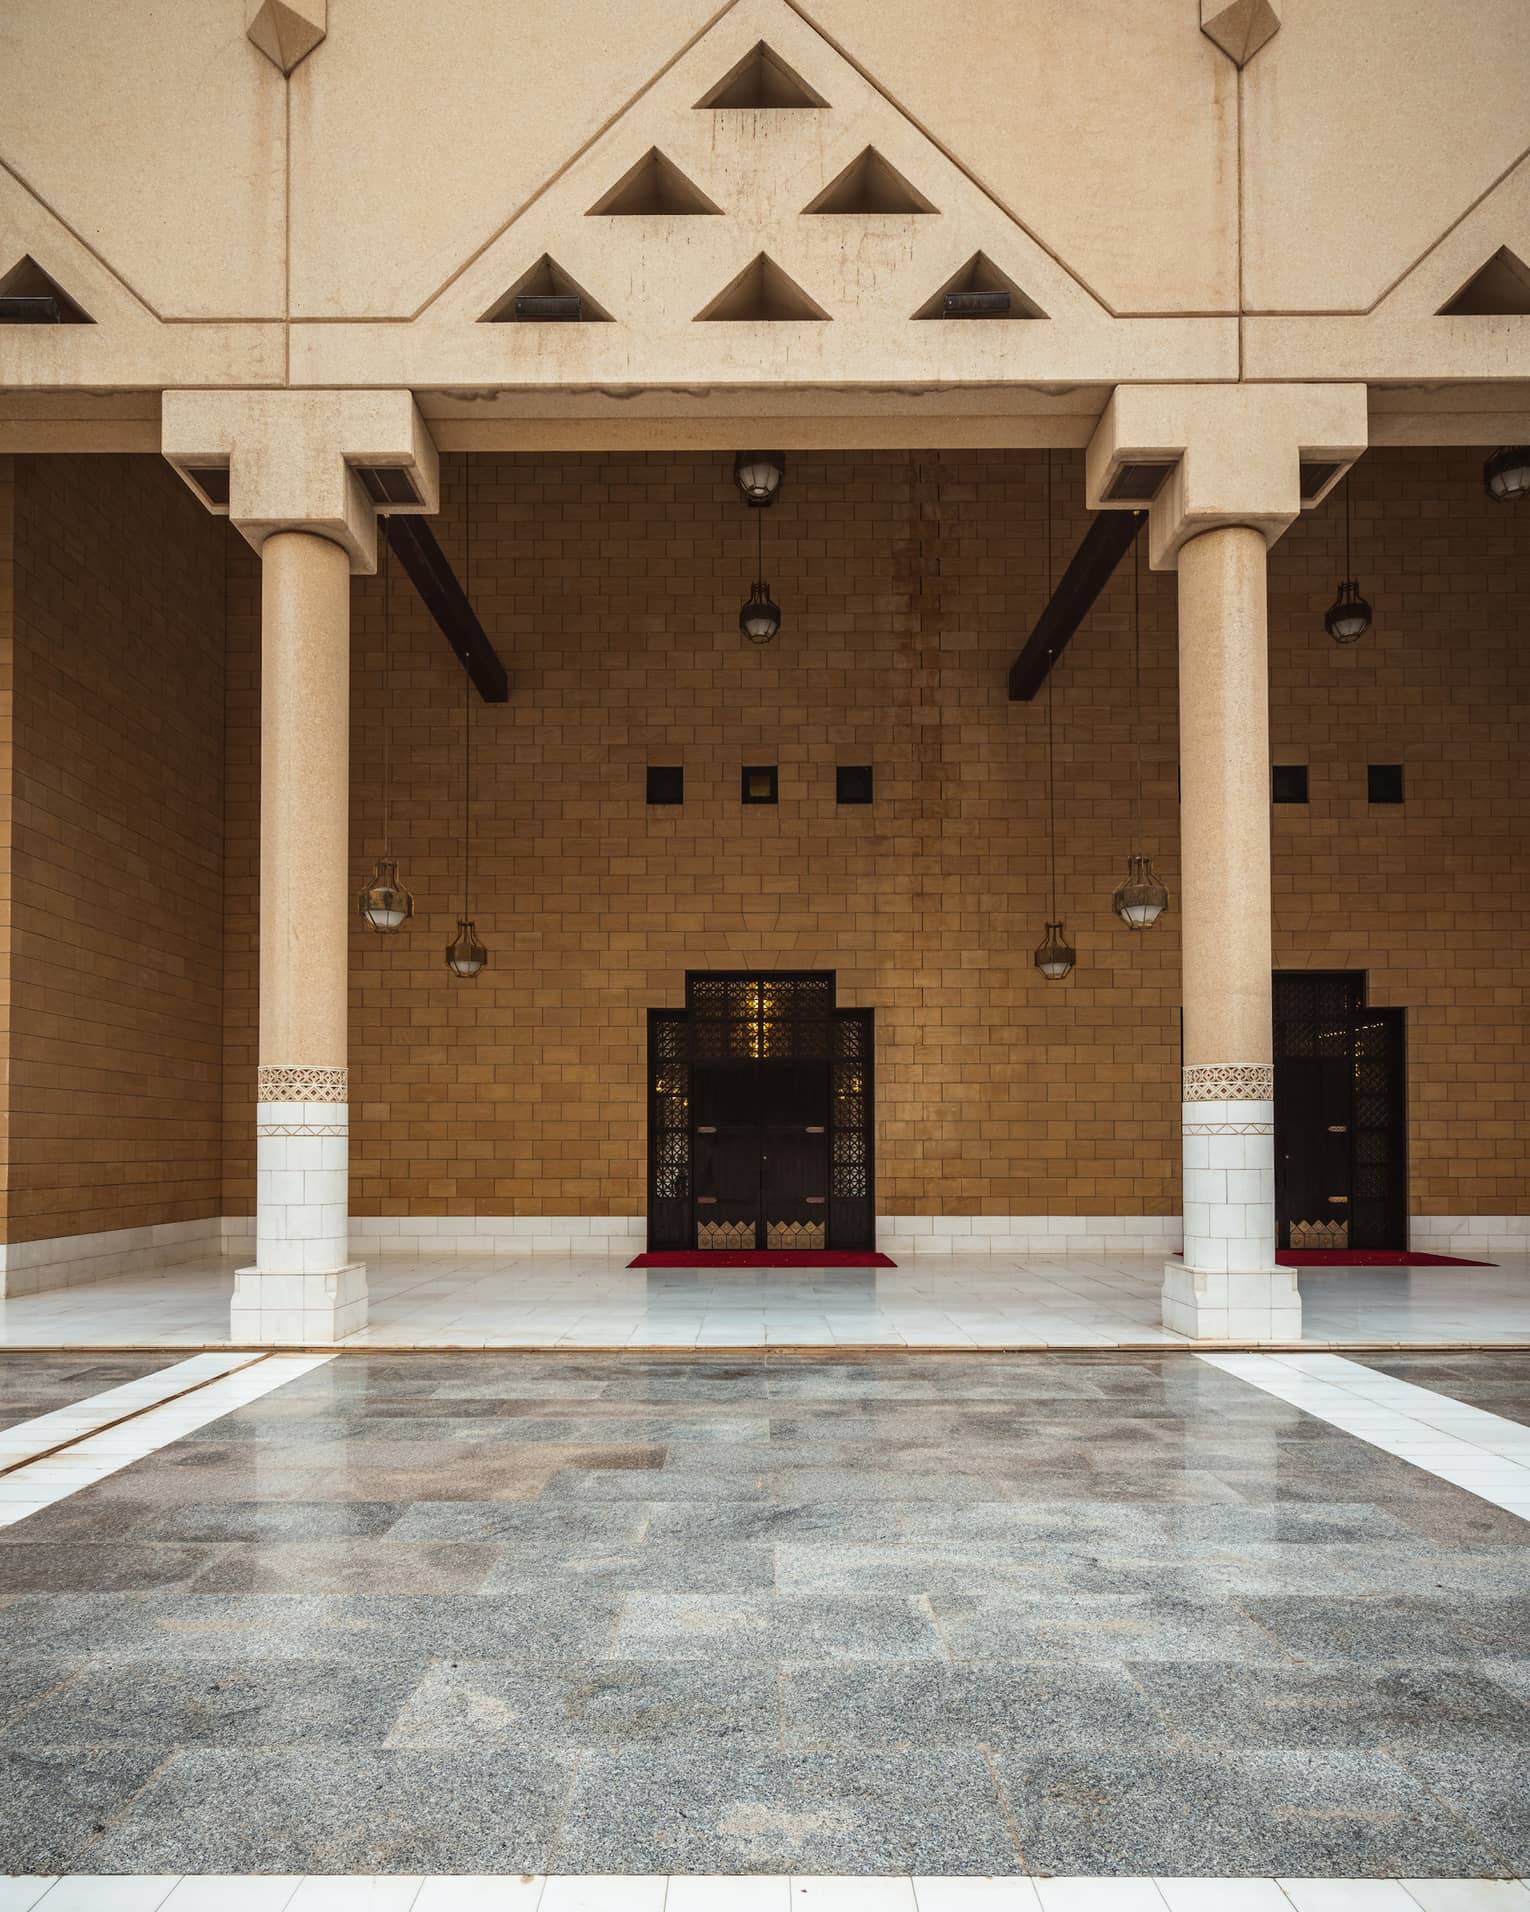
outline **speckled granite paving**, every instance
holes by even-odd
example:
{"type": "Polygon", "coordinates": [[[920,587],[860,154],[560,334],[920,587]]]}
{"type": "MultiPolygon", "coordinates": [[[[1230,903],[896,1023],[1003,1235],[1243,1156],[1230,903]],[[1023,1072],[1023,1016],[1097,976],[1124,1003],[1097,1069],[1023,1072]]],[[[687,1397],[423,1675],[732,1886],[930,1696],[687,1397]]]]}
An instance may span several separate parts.
{"type": "Polygon", "coordinates": [[[1422,1352],[1380,1355],[1370,1354],[1356,1357],[1366,1366],[1417,1386],[1433,1389],[1450,1397],[1524,1425],[1530,1425],[1530,1353],[1486,1353],[1422,1352]]]}
{"type": "Polygon", "coordinates": [[[177,1357],[172,1353],[135,1355],[80,1352],[0,1358],[0,1431],[73,1404],[168,1367],[177,1357]]]}
{"type": "MultiPolygon", "coordinates": [[[[0,1533],[0,1872],[811,1873],[1468,1876],[1530,1871],[1530,1525],[1188,1356],[627,1357],[346,1355],[0,1533]]],[[[0,1365],[12,1386],[31,1357],[0,1365]]]]}

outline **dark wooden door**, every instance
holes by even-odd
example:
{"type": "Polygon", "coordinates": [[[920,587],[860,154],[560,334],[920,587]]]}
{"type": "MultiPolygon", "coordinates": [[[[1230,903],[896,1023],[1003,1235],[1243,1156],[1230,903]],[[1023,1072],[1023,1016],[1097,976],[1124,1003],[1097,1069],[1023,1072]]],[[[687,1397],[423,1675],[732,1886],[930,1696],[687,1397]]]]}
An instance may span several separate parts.
{"type": "Polygon", "coordinates": [[[1316,1055],[1281,1059],[1275,1064],[1276,1154],[1276,1200],[1281,1246],[1353,1246],[1352,1179],[1353,1070],[1347,1056],[1316,1055]]]}
{"type": "Polygon", "coordinates": [[[1276,1211],[1279,1245],[1286,1248],[1404,1248],[1407,1244],[1405,1012],[1398,1008],[1371,1008],[1366,1003],[1363,972],[1284,971],[1275,973],[1275,1119],[1276,1211]]]}
{"type": "Polygon", "coordinates": [[[829,1067],[827,1059],[797,1060],[752,1059],[697,1064],[693,1066],[691,1092],[695,1120],[693,1148],[695,1246],[714,1248],[820,1248],[827,1245],[829,1067]]]}

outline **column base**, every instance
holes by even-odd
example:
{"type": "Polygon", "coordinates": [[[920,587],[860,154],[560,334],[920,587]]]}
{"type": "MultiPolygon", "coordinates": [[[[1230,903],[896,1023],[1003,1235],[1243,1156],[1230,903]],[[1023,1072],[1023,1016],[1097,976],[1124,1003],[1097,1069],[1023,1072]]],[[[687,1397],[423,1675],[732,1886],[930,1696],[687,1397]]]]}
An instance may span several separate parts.
{"type": "Polygon", "coordinates": [[[248,1345],[306,1345],[339,1342],[366,1325],[368,1313],[368,1293],[365,1263],[352,1263],[328,1272],[298,1274],[266,1272],[255,1266],[237,1270],[230,1316],[230,1339],[248,1345]]]}
{"type": "Polygon", "coordinates": [[[1302,1315],[1296,1270],[1276,1266],[1267,1270],[1230,1272],[1189,1268],[1179,1260],[1166,1263],[1162,1291],[1162,1323],[1167,1329],[1196,1340],[1229,1340],[1245,1343],[1293,1343],[1301,1339],[1302,1315]]]}

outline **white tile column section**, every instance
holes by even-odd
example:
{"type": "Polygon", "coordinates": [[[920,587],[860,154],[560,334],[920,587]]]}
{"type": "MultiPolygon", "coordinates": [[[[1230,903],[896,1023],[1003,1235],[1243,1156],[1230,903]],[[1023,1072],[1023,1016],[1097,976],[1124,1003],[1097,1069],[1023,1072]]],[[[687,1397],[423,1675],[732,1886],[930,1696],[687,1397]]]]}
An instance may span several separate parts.
{"type": "Polygon", "coordinates": [[[1232,523],[1194,535],[1179,551],[1181,825],[1184,1066],[1182,1092],[1184,1252],[1166,1266],[1161,1313],[1166,1328],[1196,1338],[1282,1343],[1300,1338],[1300,1303],[1295,1274],[1275,1262],[1271,933],[1265,537],[1256,528],[1232,523]]]}

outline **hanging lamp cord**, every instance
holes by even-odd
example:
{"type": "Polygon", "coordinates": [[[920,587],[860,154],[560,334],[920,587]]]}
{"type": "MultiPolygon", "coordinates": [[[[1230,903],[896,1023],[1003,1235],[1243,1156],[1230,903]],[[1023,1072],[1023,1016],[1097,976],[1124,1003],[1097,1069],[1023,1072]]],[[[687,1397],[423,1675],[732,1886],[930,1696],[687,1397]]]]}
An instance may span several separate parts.
{"type": "Polygon", "coordinates": [[[383,827],[383,857],[391,857],[391,786],[390,741],[392,632],[391,617],[391,552],[388,534],[388,514],[383,514],[379,520],[383,544],[382,559],[384,604],[383,673],[384,702],[382,716],[383,827]]]}
{"type": "Polygon", "coordinates": [[[1142,820],[1141,721],[1142,715],[1141,630],[1141,533],[1140,527],[1134,539],[1134,706],[1132,716],[1134,782],[1132,844],[1133,853],[1141,850],[1142,820]]]}
{"type": "Polygon", "coordinates": [[[1344,482],[1345,502],[1345,573],[1346,583],[1353,580],[1352,548],[1352,473],[1346,475],[1344,482]]]}
{"type": "MultiPolygon", "coordinates": [[[[470,915],[470,802],[472,723],[472,680],[464,659],[464,676],[463,831],[462,860],[463,905],[462,914],[465,921],[470,915]]],[[[467,457],[465,492],[465,514],[464,593],[471,606],[473,529],[473,511],[471,453],[467,457]]]]}
{"type": "MultiPolygon", "coordinates": [[[[1047,773],[1049,829],[1049,920],[1055,923],[1057,919],[1056,900],[1056,849],[1053,705],[1055,690],[1055,650],[1049,648],[1047,678],[1047,773]]],[[[1045,511],[1044,540],[1047,600],[1050,604],[1052,592],[1052,463],[1049,449],[1046,454],[1045,511]]]]}

